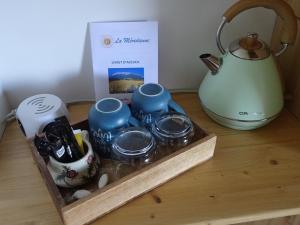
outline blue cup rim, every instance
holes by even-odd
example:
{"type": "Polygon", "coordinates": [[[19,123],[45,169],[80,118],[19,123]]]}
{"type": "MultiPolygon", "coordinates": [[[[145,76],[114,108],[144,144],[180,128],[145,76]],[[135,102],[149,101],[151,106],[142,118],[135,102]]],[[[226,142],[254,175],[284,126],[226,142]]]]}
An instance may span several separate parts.
{"type": "Polygon", "coordinates": [[[164,90],[164,88],[161,84],[157,83],[148,83],[141,85],[138,89],[139,93],[142,95],[149,97],[154,97],[158,96],[162,94],[164,90]],[[143,90],[141,89],[147,85],[154,85],[159,86],[161,90],[157,94],[153,94],[149,95],[150,94],[146,94],[142,91],[143,90]]]}
{"type": "Polygon", "coordinates": [[[108,113],[106,114],[113,113],[119,111],[122,107],[123,106],[123,102],[120,100],[116,98],[110,97],[105,97],[107,98],[103,98],[96,102],[95,107],[96,110],[101,113],[108,113]],[[98,104],[99,104],[104,101],[106,101],[107,100],[113,100],[118,102],[119,103],[119,107],[117,109],[109,111],[104,111],[100,109],[99,110],[98,104]]]}

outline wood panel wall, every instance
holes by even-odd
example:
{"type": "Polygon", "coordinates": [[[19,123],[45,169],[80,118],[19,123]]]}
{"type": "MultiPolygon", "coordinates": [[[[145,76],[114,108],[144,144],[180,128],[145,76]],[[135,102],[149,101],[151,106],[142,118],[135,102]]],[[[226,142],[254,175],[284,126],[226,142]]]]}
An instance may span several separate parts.
{"type": "MultiPolygon", "coordinates": [[[[278,57],[279,64],[281,68],[283,77],[283,81],[285,88],[286,105],[289,110],[300,119],[300,0],[285,0],[290,4],[294,10],[298,20],[298,32],[297,39],[294,45],[291,45],[287,51],[278,57]]],[[[280,42],[280,36],[282,32],[283,28],[283,24],[280,18],[277,19],[274,30],[271,44],[271,48],[274,50],[279,48],[280,42]]]]}

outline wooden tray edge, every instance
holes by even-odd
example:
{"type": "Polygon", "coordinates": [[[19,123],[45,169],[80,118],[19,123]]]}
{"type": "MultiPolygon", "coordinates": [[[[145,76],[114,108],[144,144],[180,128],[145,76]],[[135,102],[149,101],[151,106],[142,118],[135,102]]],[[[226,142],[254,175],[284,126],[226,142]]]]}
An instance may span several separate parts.
{"type": "Polygon", "coordinates": [[[175,153],[156,162],[145,168],[130,175],[124,179],[122,179],[106,189],[101,191],[97,191],[91,195],[84,199],[79,200],[69,205],[62,207],[61,212],[63,220],[66,225],[80,225],[88,223],[100,217],[125,204],[131,200],[149,191],[175,177],[191,168],[204,162],[211,158],[213,156],[217,138],[215,134],[209,134],[208,136],[203,138],[175,153]]]}
{"type": "Polygon", "coordinates": [[[53,180],[51,175],[47,168],[46,164],[43,158],[40,156],[32,142],[27,143],[30,145],[32,155],[35,162],[44,182],[45,183],[50,194],[51,198],[55,205],[58,212],[62,219],[62,213],[61,209],[65,206],[65,202],[62,196],[53,180]]]}

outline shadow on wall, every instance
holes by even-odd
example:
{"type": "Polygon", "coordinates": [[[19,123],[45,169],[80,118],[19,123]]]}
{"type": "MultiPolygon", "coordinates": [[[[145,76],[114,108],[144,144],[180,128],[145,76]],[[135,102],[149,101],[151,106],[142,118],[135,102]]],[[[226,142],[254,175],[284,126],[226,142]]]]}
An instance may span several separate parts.
{"type": "MultiPolygon", "coordinates": [[[[88,21],[112,21],[157,20],[159,24],[159,82],[168,88],[175,89],[197,89],[207,69],[198,59],[199,55],[207,52],[217,55],[219,54],[215,41],[215,35],[224,11],[237,0],[228,0],[224,1],[214,0],[190,0],[186,1],[176,0],[155,0],[151,1],[139,0],[129,0],[125,2],[113,0],[105,7],[98,1],[94,0],[88,4],[79,1],[71,4],[60,3],[61,11],[53,18],[47,18],[57,6],[54,0],[45,2],[52,7],[45,8],[44,4],[37,3],[33,12],[39,12],[39,8],[45,10],[45,16],[40,13],[33,13],[20,22],[17,17],[11,17],[7,13],[7,21],[13,21],[14,26],[9,23],[4,24],[9,27],[22,26],[22,22],[28,26],[23,30],[17,29],[4,31],[4,41],[0,38],[0,48],[2,43],[8,43],[4,58],[3,68],[0,68],[1,75],[6,75],[6,79],[3,79],[4,89],[7,93],[8,99],[12,107],[17,107],[20,102],[27,97],[40,93],[52,93],[60,97],[67,102],[78,100],[89,100],[94,99],[94,88],[90,41],[88,25],[88,21]],[[46,23],[50,26],[35,28],[42,23],[46,23]],[[25,39],[17,38],[21,33],[25,39]]],[[[221,38],[225,45],[250,31],[255,31],[259,33],[261,38],[266,41],[270,39],[275,16],[270,14],[271,10],[261,9],[252,9],[239,16],[225,28],[221,38]]]]}
{"type": "MultiPolygon", "coordinates": [[[[177,89],[197,89],[202,79],[207,72],[206,66],[199,60],[198,55],[205,53],[210,53],[218,56],[220,53],[216,44],[216,34],[218,27],[221,22],[223,13],[238,0],[217,1],[206,0],[200,1],[193,1],[175,1],[177,4],[172,4],[168,1],[160,1],[158,9],[159,31],[159,73],[160,71],[159,81],[168,88],[177,89]]],[[[247,10],[235,17],[234,20],[225,26],[221,38],[223,44],[225,48],[233,41],[248,34],[250,32],[257,32],[262,40],[269,44],[271,37],[274,23],[275,15],[274,11],[259,7],[247,10]]]]}
{"type": "MultiPolygon", "coordinates": [[[[9,101],[13,108],[16,108],[20,103],[20,102],[28,97],[38,94],[45,93],[53,94],[58,96],[66,103],[77,101],[92,101],[95,99],[94,95],[93,72],[92,66],[91,47],[90,38],[89,27],[87,26],[86,30],[82,60],[80,70],[79,72],[71,72],[67,74],[61,74],[61,77],[59,81],[56,80],[52,81],[49,78],[47,79],[35,81],[31,80],[22,80],[16,81],[13,85],[13,90],[8,93],[5,91],[9,101]]],[[[30,77],[25,74],[24,77],[30,77]]]]}
{"type": "MultiPolygon", "coordinates": [[[[159,71],[161,76],[159,76],[159,82],[163,84],[168,88],[179,89],[197,89],[206,70],[203,66],[198,57],[203,51],[216,52],[215,43],[214,41],[216,29],[215,25],[219,23],[223,10],[224,3],[217,8],[215,2],[206,0],[204,1],[187,1],[190,3],[176,1],[177,4],[172,4],[168,1],[160,1],[158,9],[159,31],[159,71]]],[[[234,1],[230,0],[227,4],[234,1]]]]}

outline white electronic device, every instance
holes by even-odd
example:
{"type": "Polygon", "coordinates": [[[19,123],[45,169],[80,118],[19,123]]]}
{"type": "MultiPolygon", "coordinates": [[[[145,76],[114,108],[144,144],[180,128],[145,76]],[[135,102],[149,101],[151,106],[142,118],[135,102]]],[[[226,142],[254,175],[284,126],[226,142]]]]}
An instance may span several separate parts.
{"type": "Polygon", "coordinates": [[[68,111],[63,101],[58,97],[54,95],[48,94],[37,94],[39,95],[32,96],[22,101],[18,107],[16,113],[16,117],[21,128],[25,136],[29,139],[34,138],[36,134],[42,132],[45,126],[59,117],[64,116],[68,117],[68,111]]]}

